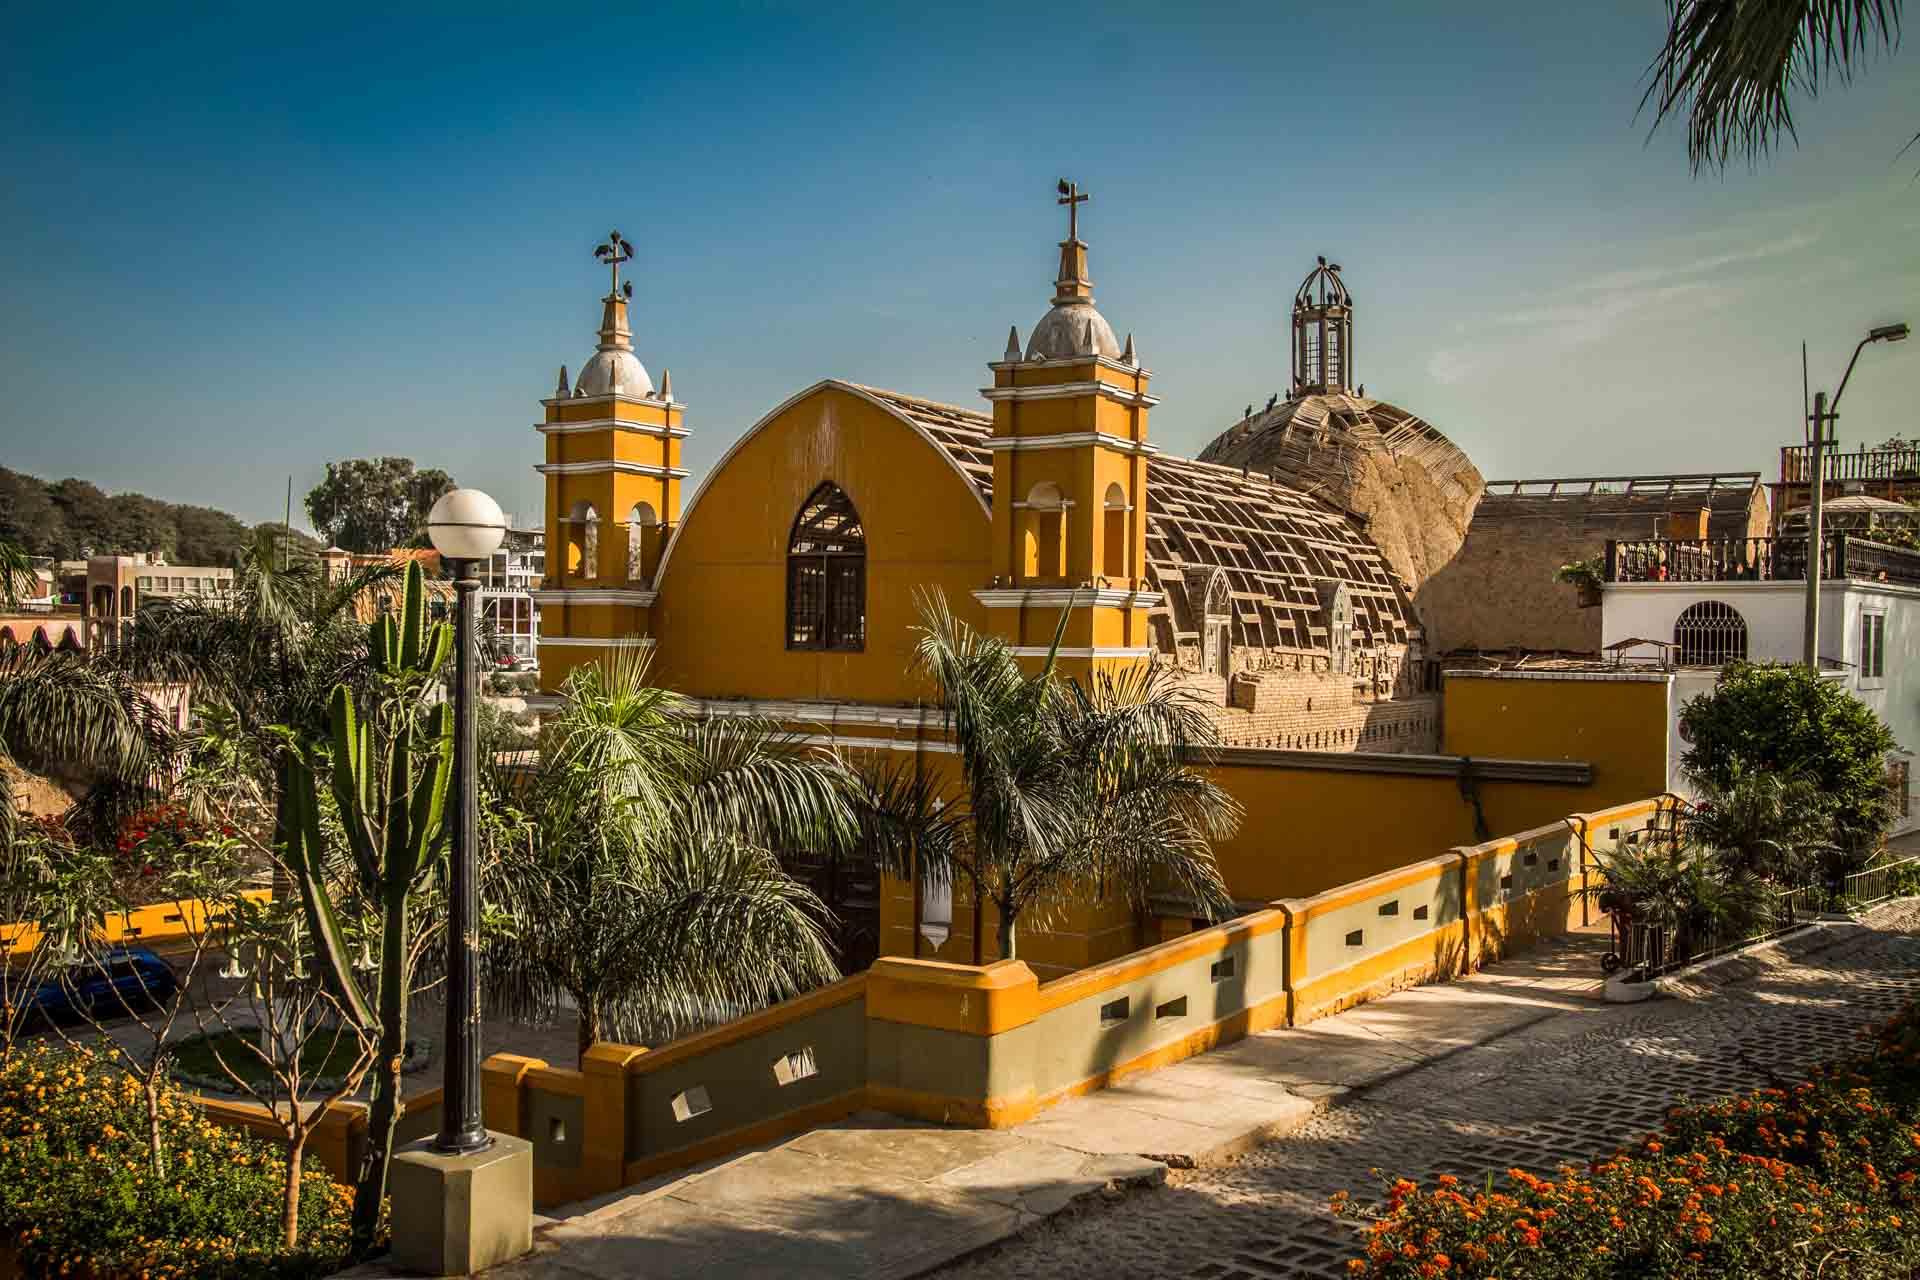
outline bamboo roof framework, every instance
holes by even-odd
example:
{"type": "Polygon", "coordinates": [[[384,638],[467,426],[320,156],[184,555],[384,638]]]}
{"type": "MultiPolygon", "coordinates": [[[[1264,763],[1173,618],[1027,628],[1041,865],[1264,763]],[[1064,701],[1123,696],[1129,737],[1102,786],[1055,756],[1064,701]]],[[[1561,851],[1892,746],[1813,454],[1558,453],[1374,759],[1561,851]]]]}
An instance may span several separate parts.
{"type": "MultiPolygon", "coordinates": [[[[1197,637],[1207,612],[1205,593],[1217,572],[1226,580],[1234,645],[1267,650],[1324,650],[1329,636],[1321,620],[1323,584],[1347,587],[1358,641],[1363,645],[1408,643],[1419,627],[1405,586],[1355,519],[1320,497],[1265,475],[1183,458],[1149,456],[1145,577],[1165,601],[1148,613],[1158,649],[1170,655],[1178,641],[1197,637]]],[[[862,387],[922,428],[954,461],[989,505],[993,502],[990,416],[878,388],[862,387]]]]}

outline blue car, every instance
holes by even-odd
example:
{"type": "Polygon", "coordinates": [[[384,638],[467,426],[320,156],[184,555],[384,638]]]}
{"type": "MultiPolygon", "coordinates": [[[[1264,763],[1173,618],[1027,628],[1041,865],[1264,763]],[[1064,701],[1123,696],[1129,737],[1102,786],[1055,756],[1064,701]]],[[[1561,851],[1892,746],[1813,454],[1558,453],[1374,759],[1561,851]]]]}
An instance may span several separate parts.
{"type": "Polygon", "coordinates": [[[33,999],[33,1014],[50,1022],[68,1022],[82,1017],[109,1018],[170,1000],[179,986],[173,970],[158,956],[146,948],[128,947],[107,950],[98,960],[73,966],[64,976],[41,983],[33,999]]]}

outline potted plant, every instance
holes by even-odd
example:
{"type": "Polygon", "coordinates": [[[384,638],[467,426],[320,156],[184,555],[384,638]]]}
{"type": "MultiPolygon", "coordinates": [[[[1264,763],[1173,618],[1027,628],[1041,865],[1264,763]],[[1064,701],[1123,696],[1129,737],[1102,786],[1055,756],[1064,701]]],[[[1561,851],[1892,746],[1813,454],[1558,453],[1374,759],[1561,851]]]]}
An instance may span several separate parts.
{"type": "Polygon", "coordinates": [[[1555,580],[1573,585],[1577,588],[1579,605],[1582,609],[1600,606],[1603,577],[1603,567],[1601,559],[1597,556],[1564,564],[1556,571],[1555,580]]]}

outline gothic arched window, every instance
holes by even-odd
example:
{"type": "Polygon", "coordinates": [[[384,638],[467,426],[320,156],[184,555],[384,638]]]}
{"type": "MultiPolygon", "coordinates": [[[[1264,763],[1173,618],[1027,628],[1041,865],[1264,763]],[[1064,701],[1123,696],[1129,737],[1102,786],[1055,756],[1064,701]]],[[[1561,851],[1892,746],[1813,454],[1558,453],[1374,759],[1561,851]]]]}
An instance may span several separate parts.
{"type": "Polygon", "coordinates": [[[1722,601],[1708,600],[1696,603],[1685,609],[1676,620],[1674,637],[1679,665],[1688,666],[1717,666],[1746,659],[1748,650],[1748,630],[1742,614],[1722,601]]]}
{"type": "Polygon", "coordinates": [[[864,649],[865,627],[866,544],[860,518],[844,491],[831,482],[822,482],[804,502],[791,532],[788,556],[787,597],[787,648],[857,651],[864,649]]]}

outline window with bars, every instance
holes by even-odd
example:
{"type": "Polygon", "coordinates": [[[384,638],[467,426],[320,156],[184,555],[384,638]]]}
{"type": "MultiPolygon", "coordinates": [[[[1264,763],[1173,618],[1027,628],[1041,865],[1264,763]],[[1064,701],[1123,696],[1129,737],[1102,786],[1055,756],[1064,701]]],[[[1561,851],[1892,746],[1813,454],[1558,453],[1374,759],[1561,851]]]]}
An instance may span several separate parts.
{"type": "Polygon", "coordinates": [[[1887,776],[1887,785],[1891,801],[1899,816],[1904,819],[1911,816],[1910,770],[1910,762],[1902,760],[1890,763],[1887,776]]]}
{"type": "Polygon", "coordinates": [[[866,543],[859,517],[845,491],[825,481],[807,498],[794,524],[789,547],[787,589],[787,648],[793,649],[858,651],[864,649],[866,543]]]}
{"type": "Polygon", "coordinates": [[[1716,666],[1746,659],[1748,650],[1748,631],[1743,616],[1731,606],[1721,601],[1708,600],[1689,605],[1676,620],[1674,638],[1680,664],[1691,666],[1716,666]]]}

